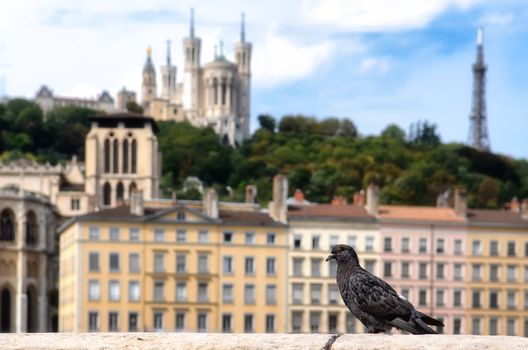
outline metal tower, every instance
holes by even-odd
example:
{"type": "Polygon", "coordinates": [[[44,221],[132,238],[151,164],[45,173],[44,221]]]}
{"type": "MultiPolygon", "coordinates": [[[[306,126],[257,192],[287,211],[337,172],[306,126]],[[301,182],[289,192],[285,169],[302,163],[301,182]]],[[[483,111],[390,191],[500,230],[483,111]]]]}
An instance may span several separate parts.
{"type": "Polygon", "coordinates": [[[485,93],[485,78],[487,67],[484,61],[483,46],[483,33],[480,27],[477,34],[477,52],[476,61],[472,67],[474,80],[473,85],[472,108],[470,116],[469,145],[477,149],[483,151],[489,151],[490,145],[487,128],[486,104],[485,93]]]}

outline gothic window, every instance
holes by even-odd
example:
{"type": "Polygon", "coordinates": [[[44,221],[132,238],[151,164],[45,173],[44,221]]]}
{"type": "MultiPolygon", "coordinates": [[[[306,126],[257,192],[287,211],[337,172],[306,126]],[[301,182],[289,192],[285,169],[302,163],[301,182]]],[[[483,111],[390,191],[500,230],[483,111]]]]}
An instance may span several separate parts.
{"type": "Polygon", "coordinates": [[[114,138],[113,145],[113,173],[118,173],[118,164],[119,148],[119,144],[117,140],[115,139],[114,138]]]}
{"type": "Polygon", "coordinates": [[[105,183],[103,186],[103,205],[107,206],[111,205],[111,187],[109,183],[105,183]]]}
{"type": "Polygon", "coordinates": [[[213,81],[213,105],[216,105],[218,100],[218,82],[216,78],[214,78],[213,81]]]}
{"type": "Polygon", "coordinates": [[[109,139],[106,139],[104,142],[104,171],[105,173],[109,173],[110,171],[110,143],[109,139]]]}
{"type": "Polygon", "coordinates": [[[125,139],[123,142],[122,159],[122,171],[123,173],[127,173],[128,171],[128,140],[125,139]]]}
{"type": "Polygon", "coordinates": [[[226,94],[227,90],[226,81],[224,80],[222,80],[221,87],[221,104],[224,106],[226,103],[226,94]]]}
{"type": "Polygon", "coordinates": [[[195,49],[193,46],[192,51],[192,58],[191,59],[193,63],[195,60],[195,49]]]}
{"type": "Polygon", "coordinates": [[[246,53],[244,52],[243,51],[242,66],[246,66],[246,53]]]}
{"type": "Polygon", "coordinates": [[[37,244],[38,240],[38,228],[37,219],[36,215],[34,211],[30,211],[27,213],[26,222],[26,244],[30,246],[35,245],[37,244]]]}
{"type": "Polygon", "coordinates": [[[131,145],[131,173],[133,173],[135,174],[137,170],[137,143],[135,139],[133,139],[131,145]]]}
{"type": "Polygon", "coordinates": [[[12,329],[11,318],[12,302],[11,293],[8,287],[4,287],[1,293],[0,320],[0,332],[4,333],[13,331],[12,329]]]}
{"type": "Polygon", "coordinates": [[[122,183],[120,182],[119,182],[116,189],[116,199],[118,203],[123,201],[124,199],[124,187],[122,183]]]}
{"type": "Polygon", "coordinates": [[[0,218],[0,241],[15,241],[15,217],[13,212],[9,208],[2,211],[0,218]]]}

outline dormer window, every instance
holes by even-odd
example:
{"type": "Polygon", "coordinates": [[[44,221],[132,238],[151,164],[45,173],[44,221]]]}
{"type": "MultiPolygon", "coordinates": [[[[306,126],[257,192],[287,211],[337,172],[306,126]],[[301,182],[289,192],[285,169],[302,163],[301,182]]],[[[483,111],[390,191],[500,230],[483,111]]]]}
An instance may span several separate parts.
{"type": "Polygon", "coordinates": [[[186,219],[186,216],[184,211],[179,211],[177,214],[177,219],[182,221],[186,219]]]}

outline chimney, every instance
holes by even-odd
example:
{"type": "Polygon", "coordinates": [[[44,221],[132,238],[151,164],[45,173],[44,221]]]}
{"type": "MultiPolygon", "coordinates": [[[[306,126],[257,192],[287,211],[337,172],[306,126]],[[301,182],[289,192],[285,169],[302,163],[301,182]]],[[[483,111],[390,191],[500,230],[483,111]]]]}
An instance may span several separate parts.
{"type": "Polygon", "coordinates": [[[139,216],[143,216],[144,214],[143,192],[142,190],[136,190],[131,192],[130,199],[130,210],[131,214],[139,216]]]}
{"type": "Polygon", "coordinates": [[[371,215],[376,215],[378,214],[379,202],[379,189],[378,185],[370,184],[367,189],[366,204],[366,211],[371,215]]]}
{"type": "Polygon", "coordinates": [[[346,205],[347,203],[346,199],[344,197],[337,195],[335,195],[332,200],[331,203],[332,206],[339,206],[346,205]]]}
{"type": "Polygon", "coordinates": [[[436,206],[439,208],[448,208],[449,206],[450,190],[448,190],[446,191],[441,193],[437,196],[436,201],[436,206]]]}
{"type": "Polygon", "coordinates": [[[454,209],[457,215],[465,217],[467,213],[467,199],[466,190],[463,188],[456,188],[454,194],[454,209]]]}
{"type": "Polygon", "coordinates": [[[526,199],[523,199],[521,204],[520,207],[520,212],[523,219],[528,220],[528,199],[524,198],[526,199]]]}
{"type": "Polygon", "coordinates": [[[288,183],[288,178],[284,175],[279,174],[274,177],[273,182],[273,189],[272,202],[269,203],[269,213],[272,218],[276,221],[286,224],[287,222],[287,205],[288,183]]]}
{"type": "Polygon", "coordinates": [[[301,204],[303,203],[305,198],[304,199],[304,194],[301,189],[296,189],[294,193],[294,199],[296,204],[301,204]]]}
{"type": "Polygon", "coordinates": [[[203,208],[205,215],[213,219],[218,219],[219,217],[219,210],[218,195],[215,189],[213,188],[209,188],[204,191],[203,202],[203,208]]]}
{"type": "Polygon", "coordinates": [[[256,185],[247,185],[245,189],[245,202],[247,203],[254,204],[256,199],[257,193],[257,189],[256,185]]]}
{"type": "Polygon", "coordinates": [[[353,198],[353,204],[357,206],[364,206],[365,204],[365,195],[364,190],[360,190],[362,191],[356,192],[354,193],[353,198]]]}
{"type": "Polygon", "coordinates": [[[520,204],[517,198],[518,197],[513,197],[510,203],[510,209],[512,212],[519,213],[521,208],[520,204]]]}

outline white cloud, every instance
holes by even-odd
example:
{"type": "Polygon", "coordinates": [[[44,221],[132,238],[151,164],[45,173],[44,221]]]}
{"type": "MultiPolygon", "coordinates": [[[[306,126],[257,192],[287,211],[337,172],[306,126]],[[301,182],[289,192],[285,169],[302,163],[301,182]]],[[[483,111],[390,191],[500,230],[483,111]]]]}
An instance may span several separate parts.
{"type": "Polygon", "coordinates": [[[495,25],[502,26],[508,25],[512,23],[514,19],[514,15],[511,13],[489,13],[479,19],[478,23],[482,26],[491,26],[495,25]]]}

